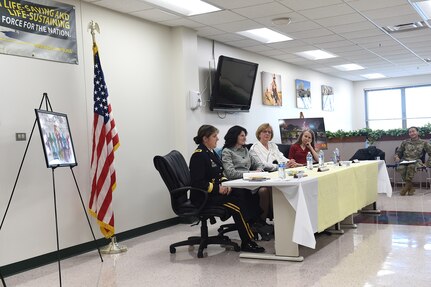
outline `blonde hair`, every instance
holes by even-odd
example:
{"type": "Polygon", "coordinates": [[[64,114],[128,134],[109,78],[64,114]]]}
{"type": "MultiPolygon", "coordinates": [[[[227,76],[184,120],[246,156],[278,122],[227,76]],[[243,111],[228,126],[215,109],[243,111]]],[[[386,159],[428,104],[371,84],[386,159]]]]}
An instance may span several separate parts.
{"type": "Polygon", "coordinates": [[[256,137],[260,142],[260,133],[265,130],[269,128],[270,130],[271,128],[271,135],[270,139],[271,141],[274,135],[273,129],[271,125],[268,123],[264,123],[260,125],[256,131],[256,137]]]}

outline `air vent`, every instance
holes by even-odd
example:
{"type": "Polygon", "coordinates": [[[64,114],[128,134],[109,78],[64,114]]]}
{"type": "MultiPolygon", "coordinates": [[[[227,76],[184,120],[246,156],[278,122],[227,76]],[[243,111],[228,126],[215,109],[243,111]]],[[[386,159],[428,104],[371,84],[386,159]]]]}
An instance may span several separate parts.
{"type": "Polygon", "coordinates": [[[383,29],[389,33],[393,33],[404,32],[422,29],[428,28],[428,25],[423,21],[419,21],[417,22],[408,23],[404,24],[401,24],[393,26],[388,26],[382,27],[383,29]]]}

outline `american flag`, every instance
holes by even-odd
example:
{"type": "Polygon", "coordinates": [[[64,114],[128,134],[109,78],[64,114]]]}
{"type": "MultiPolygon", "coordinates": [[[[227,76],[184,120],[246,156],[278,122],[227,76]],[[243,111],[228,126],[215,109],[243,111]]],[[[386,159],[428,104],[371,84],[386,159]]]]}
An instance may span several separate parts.
{"type": "Polygon", "coordinates": [[[94,67],[94,110],[93,133],[91,168],[91,178],[92,182],[91,193],[89,204],[90,213],[96,218],[102,233],[107,239],[111,237],[115,234],[114,223],[114,214],[112,206],[112,193],[116,187],[116,174],[114,166],[114,153],[120,145],[118,135],[115,126],[115,122],[112,115],[111,105],[108,100],[108,92],[100,62],[99,54],[97,45],[93,43],[94,67]]]}

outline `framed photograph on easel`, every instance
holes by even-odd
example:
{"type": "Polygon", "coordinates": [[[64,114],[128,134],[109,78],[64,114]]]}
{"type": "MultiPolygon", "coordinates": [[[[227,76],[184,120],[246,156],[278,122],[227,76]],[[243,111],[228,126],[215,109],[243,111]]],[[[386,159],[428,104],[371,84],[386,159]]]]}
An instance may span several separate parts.
{"type": "Polygon", "coordinates": [[[77,164],[72,138],[70,131],[67,115],[60,113],[37,109],[35,111],[40,133],[47,167],[50,168],[70,166],[76,166],[77,164]]]}

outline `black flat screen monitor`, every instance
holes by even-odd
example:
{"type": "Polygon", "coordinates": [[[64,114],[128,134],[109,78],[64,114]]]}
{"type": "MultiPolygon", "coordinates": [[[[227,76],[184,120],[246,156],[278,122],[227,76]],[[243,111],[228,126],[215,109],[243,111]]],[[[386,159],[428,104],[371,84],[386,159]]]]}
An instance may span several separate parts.
{"type": "Polygon", "coordinates": [[[210,101],[210,111],[237,111],[248,112],[250,108],[258,68],[258,64],[221,55],[219,58],[210,101]]]}
{"type": "Polygon", "coordinates": [[[35,109],[38,124],[44,152],[46,164],[48,168],[65,167],[72,167],[77,165],[73,143],[68,122],[67,115],[60,113],[43,110],[35,109]]]}

